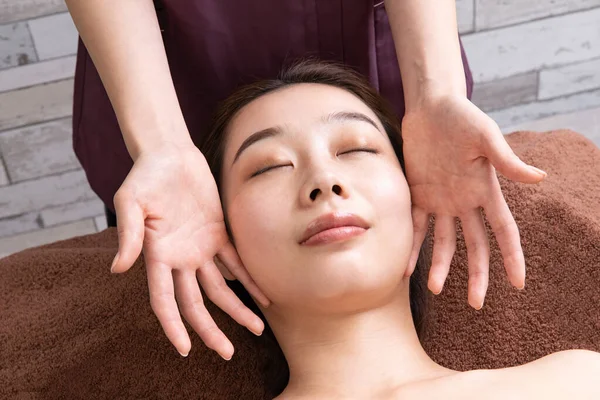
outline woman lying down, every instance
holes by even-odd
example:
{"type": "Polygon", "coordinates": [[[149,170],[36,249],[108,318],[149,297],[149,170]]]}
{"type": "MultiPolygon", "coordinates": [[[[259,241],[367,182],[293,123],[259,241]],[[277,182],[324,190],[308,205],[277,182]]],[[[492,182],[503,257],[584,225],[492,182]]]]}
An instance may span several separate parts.
{"type": "Polygon", "coordinates": [[[437,364],[426,354],[419,341],[415,324],[419,317],[417,292],[409,290],[412,271],[407,266],[413,240],[410,193],[403,171],[403,161],[398,124],[377,93],[353,73],[340,67],[310,61],[295,65],[284,72],[280,80],[260,82],[239,90],[222,105],[213,130],[202,149],[216,177],[231,239],[252,278],[272,302],[270,307],[261,309],[289,364],[289,380],[279,399],[600,399],[600,353],[580,350],[559,352],[522,366],[496,370],[454,371],[437,364]],[[322,230],[337,225],[336,229],[322,230]]]}

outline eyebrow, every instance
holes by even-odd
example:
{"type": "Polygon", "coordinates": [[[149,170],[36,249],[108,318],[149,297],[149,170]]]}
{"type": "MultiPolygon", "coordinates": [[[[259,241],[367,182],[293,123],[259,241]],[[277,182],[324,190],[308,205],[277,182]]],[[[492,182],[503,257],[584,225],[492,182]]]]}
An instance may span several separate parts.
{"type": "MultiPolygon", "coordinates": [[[[256,132],[249,136],[242,144],[236,153],[233,160],[232,165],[235,163],[242,153],[242,152],[255,143],[261,140],[277,136],[284,133],[284,129],[280,126],[274,126],[256,132]]],[[[368,123],[381,132],[381,131],[375,122],[371,118],[364,114],[357,112],[334,112],[321,118],[321,121],[328,124],[335,122],[341,122],[356,121],[368,123]]]]}
{"type": "Polygon", "coordinates": [[[380,131],[379,127],[377,125],[371,118],[364,114],[357,112],[347,112],[344,111],[340,112],[335,112],[330,114],[326,116],[321,120],[326,123],[339,122],[356,121],[365,122],[371,125],[376,129],[380,131]]]}
{"type": "Polygon", "coordinates": [[[245,150],[253,144],[261,140],[283,134],[283,128],[280,126],[276,126],[274,127],[267,128],[254,133],[247,138],[242,144],[236,153],[232,164],[234,164],[237,160],[243,151],[245,150]]]}

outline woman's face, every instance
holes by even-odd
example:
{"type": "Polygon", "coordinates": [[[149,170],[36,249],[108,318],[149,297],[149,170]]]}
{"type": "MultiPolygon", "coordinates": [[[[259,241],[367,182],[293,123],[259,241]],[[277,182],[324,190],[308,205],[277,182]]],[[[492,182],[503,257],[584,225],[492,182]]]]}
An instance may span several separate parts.
{"type": "Polygon", "coordinates": [[[253,279],[276,306],[297,309],[313,309],[322,312],[354,309],[365,306],[364,299],[382,300],[395,292],[403,280],[412,245],[413,235],[409,189],[400,165],[385,131],[375,113],[353,94],[335,87],[319,84],[297,84],[265,95],[245,106],[231,122],[228,128],[222,173],[222,199],[237,251],[253,279]]]}

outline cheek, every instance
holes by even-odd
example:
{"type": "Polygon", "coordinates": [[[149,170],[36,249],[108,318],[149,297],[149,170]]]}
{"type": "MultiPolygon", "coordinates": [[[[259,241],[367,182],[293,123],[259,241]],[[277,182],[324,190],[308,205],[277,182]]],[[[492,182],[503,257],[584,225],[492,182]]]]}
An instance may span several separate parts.
{"type": "Polygon", "coordinates": [[[262,247],[262,243],[271,243],[278,237],[279,229],[277,222],[278,206],[281,207],[280,203],[271,201],[263,196],[241,195],[235,198],[230,204],[228,209],[229,221],[234,238],[237,246],[243,248],[262,247]]]}
{"type": "Polygon", "coordinates": [[[382,217],[390,217],[404,221],[408,219],[412,222],[411,218],[411,208],[410,191],[406,180],[401,170],[393,168],[385,168],[376,172],[366,180],[369,187],[368,192],[374,205],[382,217]]]}
{"type": "Polygon", "coordinates": [[[368,192],[371,197],[370,201],[377,211],[377,220],[383,234],[381,238],[389,246],[397,252],[394,256],[407,261],[412,247],[413,239],[413,225],[412,221],[410,191],[405,177],[400,169],[388,169],[379,171],[376,178],[369,181],[369,188],[368,192]]]}
{"type": "Polygon", "coordinates": [[[247,270],[258,285],[263,290],[272,285],[271,281],[276,274],[269,273],[281,263],[278,256],[288,253],[285,248],[286,243],[285,239],[289,237],[289,232],[284,228],[290,224],[286,219],[288,205],[277,194],[262,190],[248,190],[239,194],[228,203],[228,218],[237,251],[247,270]]]}

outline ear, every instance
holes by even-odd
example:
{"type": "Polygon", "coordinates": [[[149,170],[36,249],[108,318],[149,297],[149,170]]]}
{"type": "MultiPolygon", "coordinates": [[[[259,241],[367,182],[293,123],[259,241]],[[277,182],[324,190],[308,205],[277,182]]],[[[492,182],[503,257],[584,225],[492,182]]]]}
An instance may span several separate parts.
{"type": "Polygon", "coordinates": [[[405,274],[403,275],[407,278],[410,278],[414,272],[416,267],[416,263],[418,262],[418,260],[417,258],[416,262],[408,264],[405,270],[405,274]]]}
{"type": "Polygon", "coordinates": [[[413,243],[413,247],[405,269],[405,277],[410,277],[414,272],[421,256],[422,240],[417,243],[413,243]]]}

